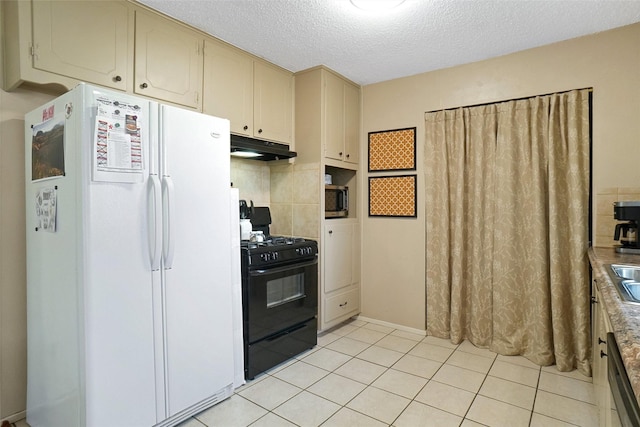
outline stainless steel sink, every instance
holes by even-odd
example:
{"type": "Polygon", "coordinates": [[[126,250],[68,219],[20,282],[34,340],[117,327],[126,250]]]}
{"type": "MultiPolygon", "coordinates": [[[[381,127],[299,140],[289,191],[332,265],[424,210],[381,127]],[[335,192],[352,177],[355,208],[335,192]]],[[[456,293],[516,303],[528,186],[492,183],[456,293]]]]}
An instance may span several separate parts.
{"type": "Polygon", "coordinates": [[[612,264],[608,266],[608,272],[619,294],[625,302],[640,303],[640,266],[632,266],[626,265],[612,264]]]}
{"type": "Polygon", "coordinates": [[[635,301],[640,301],[640,283],[631,281],[623,281],[622,283],[623,287],[628,293],[635,301]]]}
{"type": "Polygon", "coordinates": [[[640,283],[640,267],[617,265],[613,264],[615,265],[611,265],[611,268],[618,277],[626,279],[633,280],[640,283]]]}

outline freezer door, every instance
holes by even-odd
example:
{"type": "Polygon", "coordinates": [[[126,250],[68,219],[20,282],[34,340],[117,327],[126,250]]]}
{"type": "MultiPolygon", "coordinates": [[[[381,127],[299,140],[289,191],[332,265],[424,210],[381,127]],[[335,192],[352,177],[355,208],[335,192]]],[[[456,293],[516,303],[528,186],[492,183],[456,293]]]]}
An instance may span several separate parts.
{"type": "Polygon", "coordinates": [[[161,177],[163,192],[163,217],[164,225],[163,252],[165,344],[167,409],[169,417],[217,394],[223,387],[231,390],[234,378],[230,238],[231,228],[229,188],[230,180],[229,121],[168,106],[161,106],[161,177]]]}
{"type": "Polygon", "coordinates": [[[86,86],[85,128],[88,133],[82,136],[78,147],[82,153],[82,212],[84,224],[83,230],[84,284],[86,352],[87,426],[111,426],[117,420],[125,420],[132,425],[153,425],[156,420],[156,388],[154,364],[154,318],[152,285],[154,272],[150,268],[147,192],[150,158],[149,135],[150,103],[142,99],[94,87],[86,86]],[[101,181],[95,180],[94,161],[97,98],[110,100],[119,112],[114,111],[113,126],[125,123],[119,118],[125,113],[125,105],[134,105],[140,131],[143,171],[134,182],[118,182],[124,174],[117,172],[101,176],[101,181]]]}
{"type": "Polygon", "coordinates": [[[83,328],[79,321],[84,313],[81,284],[78,274],[82,263],[76,255],[80,251],[76,246],[80,233],[81,212],[76,208],[77,186],[74,177],[78,175],[77,153],[76,149],[80,123],[78,114],[65,118],[65,105],[80,103],[77,92],[66,94],[27,114],[25,118],[26,225],[27,323],[27,422],[34,427],[52,425],[79,426],[84,423],[84,377],[81,366],[84,345],[83,328]],[[42,215],[42,205],[51,207],[50,215],[42,215]],[[52,213],[57,211],[57,219],[52,213]]]}

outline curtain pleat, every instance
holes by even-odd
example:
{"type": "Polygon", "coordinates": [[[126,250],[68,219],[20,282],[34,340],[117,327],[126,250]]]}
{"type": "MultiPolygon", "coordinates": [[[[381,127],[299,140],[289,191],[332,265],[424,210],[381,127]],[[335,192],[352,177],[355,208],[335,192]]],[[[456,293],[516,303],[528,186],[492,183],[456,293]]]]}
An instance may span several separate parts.
{"type": "Polygon", "coordinates": [[[477,346],[485,347],[504,355],[523,355],[539,365],[557,364],[559,370],[565,371],[577,368],[589,376],[589,293],[587,249],[588,242],[589,164],[589,116],[588,89],[489,105],[426,113],[425,163],[427,216],[426,223],[426,258],[427,334],[451,339],[455,344],[467,339],[477,346]]]}

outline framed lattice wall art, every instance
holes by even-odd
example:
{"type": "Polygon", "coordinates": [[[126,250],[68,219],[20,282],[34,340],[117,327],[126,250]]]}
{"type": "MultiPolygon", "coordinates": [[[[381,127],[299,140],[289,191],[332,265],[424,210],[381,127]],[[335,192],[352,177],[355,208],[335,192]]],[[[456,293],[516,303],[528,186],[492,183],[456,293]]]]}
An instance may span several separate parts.
{"type": "Polygon", "coordinates": [[[396,176],[391,176],[369,177],[369,216],[394,217],[417,217],[417,183],[416,175],[400,175],[396,176]]]}
{"type": "Polygon", "coordinates": [[[387,171],[416,170],[416,127],[410,128],[372,132],[368,132],[368,172],[387,171]]]}

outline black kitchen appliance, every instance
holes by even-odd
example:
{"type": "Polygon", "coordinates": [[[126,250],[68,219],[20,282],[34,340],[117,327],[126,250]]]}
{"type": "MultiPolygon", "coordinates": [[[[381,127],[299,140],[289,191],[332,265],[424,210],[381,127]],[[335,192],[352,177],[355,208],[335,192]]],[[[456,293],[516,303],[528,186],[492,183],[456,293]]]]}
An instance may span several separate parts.
{"type": "Polygon", "coordinates": [[[269,209],[256,207],[251,219],[254,230],[263,230],[266,237],[265,242],[241,241],[241,253],[244,359],[245,379],[252,379],[258,374],[275,366],[306,350],[314,347],[317,343],[318,267],[318,247],[316,241],[301,238],[272,236],[268,233],[271,220],[269,209]]]}
{"type": "Polygon", "coordinates": [[[232,134],[231,133],[230,144],[231,154],[243,157],[248,157],[257,160],[268,161],[286,159],[296,157],[297,153],[289,150],[290,147],[288,145],[232,134]]]}
{"type": "Polygon", "coordinates": [[[252,231],[262,231],[265,237],[271,236],[269,235],[271,220],[270,209],[267,207],[254,207],[252,203],[251,208],[251,214],[250,219],[252,226],[252,231]]]}
{"type": "Polygon", "coordinates": [[[637,401],[623,362],[614,334],[610,332],[607,335],[607,352],[605,355],[607,358],[607,374],[610,387],[612,404],[615,408],[612,412],[612,416],[617,416],[618,425],[625,427],[635,427],[640,426],[640,408],[637,401]]]}
{"type": "Polygon", "coordinates": [[[240,219],[248,219],[250,218],[254,208],[253,201],[252,202],[251,200],[249,205],[246,200],[239,200],[239,205],[240,219]]]}
{"type": "Polygon", "coordinates": [[[616,224],[614,235],[614,240],[618,241],[622,244],[616,246],[616,252],[625,253],[640,254],[640,233],[638,233],[638,224],[640,221],[640,201],[619,201],[614,203],[614,218],[619,221],[627,221],[623,223],[616,224]]]}

